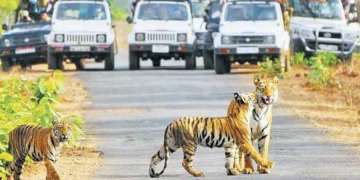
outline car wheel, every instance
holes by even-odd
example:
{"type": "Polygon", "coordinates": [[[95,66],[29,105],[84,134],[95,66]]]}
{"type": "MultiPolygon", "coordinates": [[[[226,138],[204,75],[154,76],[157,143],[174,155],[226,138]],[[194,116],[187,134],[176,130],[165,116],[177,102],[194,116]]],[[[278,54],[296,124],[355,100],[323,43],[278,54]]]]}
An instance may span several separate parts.
{"type": "Polygon", "coordinates": [[[203,51],[202,55],[203,53],[204,65],[204,69],[214,69],[214,55],[213,57],[212,52],[207,50],[203,50],[203,51]]]}
{"type": "Polygon", "coordinates": [[[161,65],[161,59],[152,59],[153,68],[154,67],[160,67],[161,65]]]}
{"type": "Polygon", "coordinates": [[[61,59],[55,54],[54,54],[50,48],[48,48],[47,57],[48,69],[53,70],[62,69],[64,68],[62,59],[61,59]]]}
{"type": "Polygon", "coordinates": [[[10,71],[12,67],[13,64],[10,58],[3,58],[5,59],[1,59],[2,70],[6,72],[10,71]]]}
{"type": "Polygon", "coordinates": [[[106,57],[104,65],[105,70],[114,70],[115,62],[115,50],[113,44],[111,47],[111,51],[107,57],[106,57]]]}
{"type": "Polygon", "coordinates": [[[230,73],[231,69],[230,65],[232,64],[228,61],[227,60],[224,56],[218,55],[214,55],[215,66],[215,70],[216,74],[221,74],[230,73]]]}
{"type": "Polygon", "coordinates": [[[76,59],[75,58],[74,63],[76,67],[76,70],[80,71],[84,70],[84,65],[81,59],[79,58],[80,59],[76,59]]]}
{"type": "Polygon", "coordinates": [[[189,53],[191,54],[187,54],[185,58],[185,68],[188,69],[196,69],[196,58],[193,53],[189,53]]]}
{"type": "Polygon", "coordinates": [[[140,61],[139,57],[137,53],[132,51],[129,51],[129,69],[132,70],[136,70],[140,69],[140,61]]]}

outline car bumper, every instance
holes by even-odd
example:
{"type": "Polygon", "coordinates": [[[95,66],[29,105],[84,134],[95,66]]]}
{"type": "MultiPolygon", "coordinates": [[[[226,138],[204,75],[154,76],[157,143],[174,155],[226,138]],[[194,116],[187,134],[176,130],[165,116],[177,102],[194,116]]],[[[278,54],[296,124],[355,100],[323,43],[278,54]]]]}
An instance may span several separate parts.
{"type": "Polygon", "coordinates": [[[356,43],[354,42],[338,40],[330,40],[318,39],[320,40],[311,39],[298,38],[294,39],[295,44],[296,43],[300,43],[306,53],[310,54],[314,54],[317,52],[332,52],[338,55],[339,56],[348,56],[352,54],[356,47],[356,43]]]}
{"type": "Polygon", "coordinates": [[[146,44],[132,44],[130,45],[129,46],[129,50],[139,52],[150,52],[155,54],[170,53],[193,53],[194,51],[194,47],[195,46],[186,44],[180,45],[166,45],[164,46],[168,46],[168,51],[158,52],[154,51],[153,46],[154,48],[154,45],[146,44]]]}
{"type": "Polygon", "coordinates": [[[279,55],[281,50],[279,47],[275,47],[271,46],[267,47],[257,47],[253,46],[255,47],[218,47],[214,49],[215,54],[222,55],[231,55],[242,56],[261,55],[265,55],[263,56],[270,55],[279,55]],[[251,51],[247,51],[248,48],[252,49],[251,51]]]}
{"type": "Polygon", "coordinates": [[[77,45],[69,46],[65,46],[57,45],[59,46],[50,45],[50,47],[53,53],[57,53],[72,54],[77,54],[88,53],[95,54],[104,53],[108,53],[112,51],[111,45],[88,45],[75,46],[77,45]]]}
{"type": "Polygon", "coordinates": [[[13,47],[5,48],[1,48],[0,51],[0,58],[10,58],[18,60],[25,60],[42,59],[46,59],[47,51],[47,45],[45,44],[39,44],[37,45],[32,45],[13,47]]]}

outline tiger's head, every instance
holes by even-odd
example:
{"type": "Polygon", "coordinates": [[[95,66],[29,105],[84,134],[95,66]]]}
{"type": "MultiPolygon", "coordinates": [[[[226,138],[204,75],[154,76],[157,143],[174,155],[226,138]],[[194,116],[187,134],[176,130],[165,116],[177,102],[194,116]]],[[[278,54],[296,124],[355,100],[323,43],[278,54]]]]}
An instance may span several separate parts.
{"type": "Polygon", "coordinates": [[[241,113],[246,116],[247,113],[252,110],[254,98],[253,94],[243,94],[236,92],[234,94],[234,98],[230,103],[228,107],[228,110],[227,115],[230,116],[235,116],[239,114],[237,113],[241,113]]]}
{"type": "Polygon", "coordinates": [[[52,127],[52,132],[55,138],[60,142],[64,142],[68,140],[70,138],[71,134],[71,129],[70,125],[64,122],[54,122],[53,129],[52,127]]]}
{"type": "Polygon", "coordinates": [[[258,103],[261,105],[270,105],[274,103],[278,98],[278,81],[277,77],[272,78],[274,79],[269,79],[255,78],[254,80],[254,84],[256,88],[255,93],[257,103],[258,103]]]}

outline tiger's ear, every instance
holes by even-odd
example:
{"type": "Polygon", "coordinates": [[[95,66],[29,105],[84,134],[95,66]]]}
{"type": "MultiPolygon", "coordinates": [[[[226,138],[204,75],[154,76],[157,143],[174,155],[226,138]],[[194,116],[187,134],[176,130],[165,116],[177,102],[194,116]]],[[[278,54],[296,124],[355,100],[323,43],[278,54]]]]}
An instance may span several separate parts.
{"type": "Polygon", "coordinates": [[[249,97],[243,94],[240,94],[237,92],[234,93],[234,98],[237,102],[241,104],[245,104],[249,103],[249,97]]]}
{"type": "Polygon", "coordinates": [[[256,86],[260,83],[261,79],[259,76],[255,76],[254,78],[254,82],[253,80],[255,86],[256,86]]]}

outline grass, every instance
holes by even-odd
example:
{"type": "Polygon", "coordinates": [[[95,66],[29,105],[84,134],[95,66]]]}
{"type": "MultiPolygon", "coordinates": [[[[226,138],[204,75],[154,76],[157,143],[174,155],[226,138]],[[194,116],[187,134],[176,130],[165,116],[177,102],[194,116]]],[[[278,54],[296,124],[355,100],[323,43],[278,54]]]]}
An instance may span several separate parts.
{"type": "MultiPolygon", "coordinates": [[[[309,80],[312,69],[310,68],[298,66],[292,69],[285,79],[281,81],[280,88],[281,92],[287,92],[285,93],[280,93],[282,97],[282,106],[289,108],[297,115],[313,123],[315,126],[325,130],[329,134],[332,139],[341,143],[345,143],[355,145],[360,152],[360,147],[358,143],[360,139],[360,76],[358,75],[360,72],[360,62],[359,55],[355,55],[354,60],[351,66],[347,63],[342,63],[332,66],[333,80],[333,84],[320,88],[313,85],[309,80]]],[[[329,55],[327,58],[331,58],[329,55]]]]}

